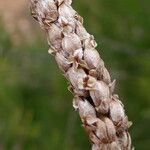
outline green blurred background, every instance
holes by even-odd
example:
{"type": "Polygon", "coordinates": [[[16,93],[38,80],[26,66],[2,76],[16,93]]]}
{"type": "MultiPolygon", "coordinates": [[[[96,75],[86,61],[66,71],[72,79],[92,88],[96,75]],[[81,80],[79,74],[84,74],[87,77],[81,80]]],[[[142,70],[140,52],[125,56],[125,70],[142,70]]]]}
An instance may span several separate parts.
{"type": "MultiPolygon", "coordinates": [[[[30,16],[27,1],[11,0],[0,1],[0,150],[86,150],[90,149],[90,145],[87,136],[82,128],[78,113],[73,110],[72,105],[72,96],[67,89],[68,84],[58,69],[52,56],[48,55],[47,50],[48,48],[45,36],[39,27],[39,25],[34,22],[30,16]]],[[[150,0],[144,0],[80,0],[74,1],[73,6],[84,19],[84,24],[88,31],[95,36],[98,45],[98,49],[108,68],[113,78],[117,79],[116,93],[118,93],[125,106],[126,112],[133,124],[130,130],[132,138],[133,144],[137,150],[150,150],[150,60],[150,0]]]]}

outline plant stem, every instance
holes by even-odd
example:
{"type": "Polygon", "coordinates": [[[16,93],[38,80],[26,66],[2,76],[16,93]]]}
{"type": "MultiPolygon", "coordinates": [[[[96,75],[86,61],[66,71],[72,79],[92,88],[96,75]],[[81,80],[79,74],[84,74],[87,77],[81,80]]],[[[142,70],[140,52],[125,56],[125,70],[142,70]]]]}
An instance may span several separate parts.
{"type": "Polygon", "coordinates": [[[73,104],[74,108],[79,111],[79,113],[83,126],[87,133],[92,144],[92,150],[131,150],[131,139],[128,130],[130,123],[124,111],[123,105],[119,99],[118,95],[114,94],[113,93],[115,85],[115,80],[112,82],[108,71],[105,67],[104,63],[99,54],[97,50],[95,49],[97,45],[95,41],[93,36],[88,33],[83,26],[83,20],[71,6],[72,0],[31,0],[31,13],[33,17],[37,20],[42,28],[46,33],[49,46],[50,46],[49,53],[53,54],[59,67],[63,74],[70,83],[69,90],[74,94],[73,104]]]}

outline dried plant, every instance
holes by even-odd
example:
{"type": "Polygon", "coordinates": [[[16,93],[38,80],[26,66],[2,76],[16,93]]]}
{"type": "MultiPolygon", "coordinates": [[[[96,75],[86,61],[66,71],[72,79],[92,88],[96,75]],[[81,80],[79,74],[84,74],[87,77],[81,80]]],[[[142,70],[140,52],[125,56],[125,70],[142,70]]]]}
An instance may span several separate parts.
{"type": "Polygon", "coordinates": [[[73,102],[73,107],[78,110],[80,115],[83,126],[87,133],[92,144],[92,150],[131,150],[131,139],[128,130],[130,123],[124,111],[123,105],[119,99],[118,95],[114,94],[113,93],[115,85],[115,80],[112,82],[108,71],[105,67],[104,63],[96,49],[95,49],[97,45],[95,41],[93,36],[88,33],[83,26],[83,20],[71,6],[72,0],[31,0],[31,13],[33,17],[37,20],[42,28],[46,33],[49,46],[50,46],[49,53],[54,55],[56,61],[60,69],[66,78],[70,83],[69,90],[73,93],[74,97],[73,102]]]}

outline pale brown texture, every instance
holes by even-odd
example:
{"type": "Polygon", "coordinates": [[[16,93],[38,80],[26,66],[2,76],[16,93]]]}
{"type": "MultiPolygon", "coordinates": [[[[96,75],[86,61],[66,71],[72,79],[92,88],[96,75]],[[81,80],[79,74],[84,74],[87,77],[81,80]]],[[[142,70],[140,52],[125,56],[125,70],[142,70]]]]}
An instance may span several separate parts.
{"type": "Polygon", "coordinates": [[[79,114],[84,127],[89,137],[92,144],[92,150],[131,150],[131,139],[128,130],[130,124],[126,115],[124,111],[123,105],[119,99],[118,95],[114,94],[113,93],[115,85],[115,79],[112,83],[109,73],[105,67],[104,63],[96,49],[95,49],[97,45],[95,41],[93,36],[88,33],[83,26],[83,20],[71,6],[71,0],[31,0],[31,13],[35,19],[39,22],[40,26],[44,29],[47,35],[48,44],[50,45],[49,53],[53,54],[60,69],[66,78],[70,83],[69,90],[74,94],[73,104],[74,108],[79,111],[79,114]]]}

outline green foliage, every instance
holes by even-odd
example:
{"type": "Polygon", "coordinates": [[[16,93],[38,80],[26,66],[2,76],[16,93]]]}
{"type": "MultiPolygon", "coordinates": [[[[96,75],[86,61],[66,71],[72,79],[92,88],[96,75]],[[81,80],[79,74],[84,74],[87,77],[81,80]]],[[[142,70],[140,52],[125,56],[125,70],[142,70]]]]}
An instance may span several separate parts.
{"type": "MultiPolygon", "coordinates": [[[[46,50],[48,49],[45,39],[39,37],[31,43],[27,42],[18,47],[13,46],[12,40],[10,36],[6,31],[3,24],[1,24],[0,29],[0,149],[16,150],[50,150],[48,149],[57,150],[85,150],[90,149],[90,144],[82,128],[78,115],[72,108],[72,95],[68,92],[66,82],[58,70],[52,57],[48,55],[46,50]]],[[[149,14],[149,1],[147,0],[140,1],[130,0],[123,1],[117,0],[110,1],[102,0],[81,0],[77,2],[74,0],[74,6],[79,13],[84,17],[85,25],[88,31],[94,35],[96,40],[99,44],[98,48],[102,58],[104,59],[108,68],[112,74],[112,77],[117,79],[118,83],[115,93],[119,93],[121,99],[125,105],[125,108],[130,120],[133,120],[133,125],[130,130],[134,146],[135,144],[136,149],[149,150],[150,132],[149,128],[150,124],[150,96],[149,92],[150,86],[150,69],[149,35],[148,33],[150,25],[149,14]]]]}

